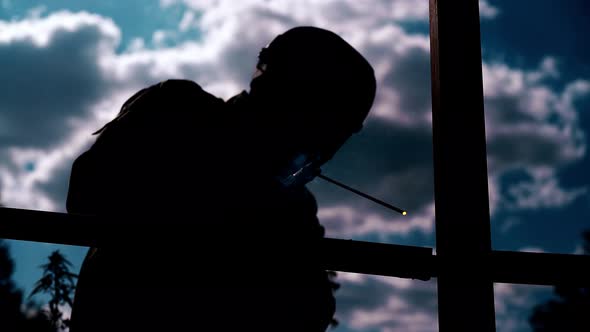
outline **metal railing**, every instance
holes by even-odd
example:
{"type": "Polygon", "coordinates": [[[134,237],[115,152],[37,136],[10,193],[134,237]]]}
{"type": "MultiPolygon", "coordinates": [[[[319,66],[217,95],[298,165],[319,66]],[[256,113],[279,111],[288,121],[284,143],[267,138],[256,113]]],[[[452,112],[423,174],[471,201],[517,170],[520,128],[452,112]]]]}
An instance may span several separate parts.
{"type": "MultiPolygon", "coordinates": [[[[495,331],[493,282],[547,285],[561,284],[590,286],[590,256],[502,251],[491,250],[486,157],[478,0],[430,0],[431,49],[436,223],[437,255],[433,255],[431,248],[374,243],[327,238],[323,240],[319,253],[325,268],[331,270],[426,280],[436,276],[438,284],[439,328],[441,332],[495,331]],[[467,153],[464,147],[467,141],[471,144],[467,153]]],[[[109,220],[100,220],[96,217],[6,208],[0,208],[0,238],[96,247],[100,246],[99,239],[109,235],[103,229],[114,229],[123,225],[108,225],[109,220]]]]}
{"type": "MultiPolygon", "coordinates": [[[[455,260],[446,261],[433,253],[433,248],[358,241],[342,239],[324,238],[319,253],[325,269],[329,270],[425,280],[438,276],[446,270],[455,271],[469,270],[465,278],[487,276],[494,282],[549,285],[558,284],[581,285],[590,286],[590,269],[580,269],[580,266],[590,266],[590,256],[502,251],[491,251],[490,255],[484,258],[466,254],[455,260]]],[[[122,225],[109,225],[109,221],[90,216],[9,208],[0,208],[0,238],[27,241],[91,247],[101,247],[98,238],[104,238],[105,229],[122,229],[122,225]]]]}

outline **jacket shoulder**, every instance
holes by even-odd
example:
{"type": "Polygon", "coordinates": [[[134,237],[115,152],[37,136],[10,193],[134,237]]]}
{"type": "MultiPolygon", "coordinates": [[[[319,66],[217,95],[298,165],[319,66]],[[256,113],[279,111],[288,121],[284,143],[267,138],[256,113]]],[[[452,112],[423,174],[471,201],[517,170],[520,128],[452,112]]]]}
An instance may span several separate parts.
{"type": "Polygon", "coordinates": [[[132,109],[150,109],[154,110],[158,113],[159,106],[164,106],[172,113],[185,110],[189,108],[194,109],[219,107],[224,104],[223,100],[205,91],[200,85],[193,81],[182,79],[169,79],[139,90],[124,102],[117,116],[98,130],[93,133],[93,135],[101,134],[106,129],[120,122],[120,120],[128,115],[132,109]]]}
{"type": "Polygon", "coordinates": [[[168,79],[170,80],[163,81],[157,84],[161,94],[164,96],[181,97],[179,98],[188,97],[193,98],[198,97],[199,100],[220,103],[225,102],[220,98],[216,97],[210,93],[206,91],[197,83],[193,81],[184,79],[168,79]]]}

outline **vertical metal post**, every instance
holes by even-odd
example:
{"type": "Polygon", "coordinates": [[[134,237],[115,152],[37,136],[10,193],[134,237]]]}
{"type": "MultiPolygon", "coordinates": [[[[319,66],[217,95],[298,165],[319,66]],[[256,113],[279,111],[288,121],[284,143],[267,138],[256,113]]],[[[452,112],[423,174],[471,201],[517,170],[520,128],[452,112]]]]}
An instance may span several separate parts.
{"type": "Polygon", "coordinates": [[[441,263],[438,280],[439,328],[440,332],[483,331],[495,331],[495,319],[492,281],[488,273],[484,272],[491,248],[487,171],[480,34],[478,0],[430,0],[430,27],[431,49],[433,134],[437,256],[441,263]]]}

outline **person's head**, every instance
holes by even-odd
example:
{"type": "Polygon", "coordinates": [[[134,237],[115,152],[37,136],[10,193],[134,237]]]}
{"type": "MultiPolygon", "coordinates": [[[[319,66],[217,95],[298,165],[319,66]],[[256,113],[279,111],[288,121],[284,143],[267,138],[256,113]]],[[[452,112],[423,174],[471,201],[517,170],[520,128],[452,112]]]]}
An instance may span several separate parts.
{"type": "Polygon", "coordinates": [[[318,154],[322,164],[330,159],[333,155],[352,134],[359,131],[372,105],[375,95],[376,83],[373,69],[364,57],[341,37],[330,31],[314,27],[295,27],[278,36],[260,52],[256,73],[250,84],[250,96],[265,126],[270,130],[277,141],[292,152],[318,154]]]}

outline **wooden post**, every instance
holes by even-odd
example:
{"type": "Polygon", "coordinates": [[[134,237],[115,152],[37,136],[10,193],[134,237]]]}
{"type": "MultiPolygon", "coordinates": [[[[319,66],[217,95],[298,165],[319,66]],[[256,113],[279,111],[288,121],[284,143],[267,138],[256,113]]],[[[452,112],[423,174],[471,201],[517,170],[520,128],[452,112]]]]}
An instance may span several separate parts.
{"type": "Polygon", "coordinates": [[[493,286],[490,275],[483,272],[491,252],[491,244],[483,99],[482,72],[478,0],[430,0],[430,22],[432,85],[433,142],[437,256],[439,260],[438,292],[439,328],[440,332],[481,331],[495,331],[495,320],[493,286]]]}

